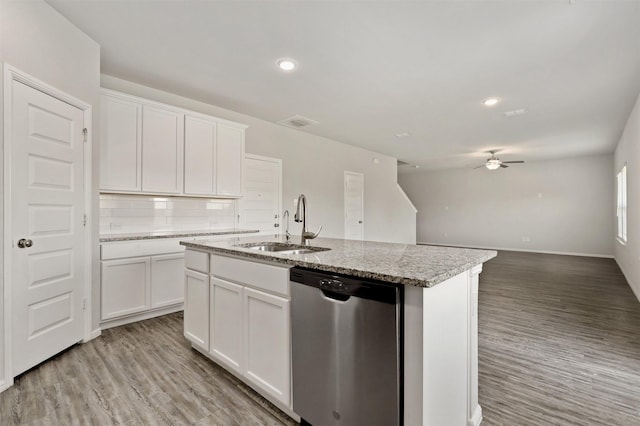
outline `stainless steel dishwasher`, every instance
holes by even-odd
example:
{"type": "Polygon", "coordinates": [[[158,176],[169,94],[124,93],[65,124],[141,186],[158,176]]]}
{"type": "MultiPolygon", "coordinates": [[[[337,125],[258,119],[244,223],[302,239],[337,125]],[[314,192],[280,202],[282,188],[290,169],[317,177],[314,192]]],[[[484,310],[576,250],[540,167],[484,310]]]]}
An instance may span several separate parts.
{"type": "Polygon", "coordinates": [[[390,284],[317,272],[300,268],[292,268],[290,274],[291,288],[293,390],[293,410],[302,417],[303,423],[318,426],[338,425],[343,426],[402,425],[402,289],[390,284]]]}

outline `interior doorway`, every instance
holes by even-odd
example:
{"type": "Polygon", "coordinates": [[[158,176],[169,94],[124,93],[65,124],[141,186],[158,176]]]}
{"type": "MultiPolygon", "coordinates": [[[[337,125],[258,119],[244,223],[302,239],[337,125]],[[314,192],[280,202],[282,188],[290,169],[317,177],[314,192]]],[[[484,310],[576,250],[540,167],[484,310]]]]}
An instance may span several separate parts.
{"type": "Polygon", "coordinates": [[[244,182],[243,197],[239,202],[239,226],[244,229],[254,229],[263,232],[280,232],[282,209],[282,160],[250,154],[245,154],[244,169],[244,182]]]}
{"type": "Polygon", "coordinates": [[[356,240],[364,240],[364,175],[361,173],[346,171],[344,173],[344,217],[345,239],[356,240]]]}

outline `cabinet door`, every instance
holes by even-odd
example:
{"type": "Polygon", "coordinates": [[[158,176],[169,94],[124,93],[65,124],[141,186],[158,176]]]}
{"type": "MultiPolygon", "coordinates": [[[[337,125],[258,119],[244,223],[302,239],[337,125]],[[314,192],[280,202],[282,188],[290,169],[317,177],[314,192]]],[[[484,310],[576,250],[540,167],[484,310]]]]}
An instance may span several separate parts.
{"type": "Polygon", "coordinates": [[[143,109],[142,156],[142,191],[147,192],[170,193],[180,194],[183,188],[183,154],[184,144],[183,115],[170,110],[144,105],[143,109]]]}
{"type": "Polygon", "coordinates": [[[184,181],[184,193],[196,195],[216,195],[215,166],[216,130],[216,124],[212,121],[186,115],[185,118],[185,158],[184,181]]]}
{"type": "Polygon", "coordinates": [[[224,196],[241,196],[242,192],[242,174],[244,150],[244,130],[221,124],[217,124],[217,128],[216,167],[217,195],[224,196]]]}
{"type": "Polygon", "coordinates": [[[142,153],[141,146],[141,135],[142,107],[140,103],[108,95],[102,95],[100,109],[101,118],[100,145],[100,190],[127,191],[141,191],[141,157],[142,153]]]}
{"type": "Polygon", "coordinates": [[[184,334],[186,338],[195,344],[208,351],[209,347],[209,282],[208,275],[186,269],[184,281],[185,282],[184,307],[184,334]]]}
{"type": "Polygon", "coordinates": [[[290,350],[291,345],[290,336],[290,321],[289,300],[252,289],[244,288],[244,312],[245,316],[244,329],[245,363],[244,374],[247,380],[270,394],[289,407],[291,402],[290,389],[290,373],[291,369],[290,350]]]}
{"type": "Polygon", "coordinates": [[[151,308],[157,308],[182,303],[184,299],[183,279],[184,269],[184,252],[175,254],[156,256],[151,257],[151,308]]]}
{"type": "Polygon", "coordinates": [[[211,277],[211,327],[210,344],[212,357],[220,361],[236,372],[241,373],[243,348],[243,297],[243,287],[234,283],[211,277]]]}
{"type": "Polygon", "coordinates": [[[101,319],[105,320],[146,310],[150,307],[150,257],[144,257],[119,260],[105,261],[101,262],[101,319]]]}

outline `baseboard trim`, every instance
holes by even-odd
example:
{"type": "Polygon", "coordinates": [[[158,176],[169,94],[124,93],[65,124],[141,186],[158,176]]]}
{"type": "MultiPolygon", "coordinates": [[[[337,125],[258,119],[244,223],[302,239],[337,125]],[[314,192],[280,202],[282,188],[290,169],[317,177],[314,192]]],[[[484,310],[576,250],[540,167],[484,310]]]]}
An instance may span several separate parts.
{"type": "Polygon", "coordinates": [[[0,381],[0,393],[1,393],[13,386],[13,378],[11,378],[6,380],[0,381]]]}
{"type": "Polygon", "coordinates": [[[640,303],[640,290],[636,289],[632,282],[629,278],[628,274],[627,274],[622,266],[623,265],[619,262],[617,258],[614,258],[624,277],[632,291],[640,303]]]}
{"type": "Polygon", "coordinates": [[[506,251],[527,252],[545,254],[564,255],[585,257],[608,258],[614,259],[614,255],[602,254],[583,253],[571,252],[553,251],[541,250],[533,250],[514,248],[495,247],[481,246],[463,245],[457,244],[447,244],[423,242],[417,242],[416,245],[429,245],[447,247],[469,248],[476,249],[486,249],[491,250],[506,251]]]}
{"type": "Polygon", "coordinates": [[[472,416],[468,421],[468,426],[479,426],[481,423],[483,418],[482,415],[482,409],[480,405],[478,404],[472,416]]]}
{"type": "Polygon", "coordinates": [[[82,343],[86,343],[100,336],[102,331],[101,328],[97,328],[91,332],[88,338],[81,341],[82,343]]]}
{"type": "Polygon", "coordinates": [[[168,307],[145,312],[139,314],[135,314],[125,317],[117,318],[105,321],[100,323],[101,330],[105,330],[110,328],[115,327],[156,317],[184,310],[183,303],[180,304],[168,307]]]}

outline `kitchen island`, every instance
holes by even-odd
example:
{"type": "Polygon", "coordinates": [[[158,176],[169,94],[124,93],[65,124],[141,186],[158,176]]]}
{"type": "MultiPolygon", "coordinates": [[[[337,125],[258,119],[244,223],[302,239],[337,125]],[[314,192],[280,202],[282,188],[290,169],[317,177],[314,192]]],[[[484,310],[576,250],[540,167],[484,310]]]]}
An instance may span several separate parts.
{"type": "MultiPolygon", "coordinates": [[[[299,254],[263,251],[254,246],[287,243],[282,235],[260,236],[236,237],[213,241],[184,241],[180,243],[187,248],[185,260],[185,335],[195,348],[243,380],[292,417],[298,418],[293,409],[291,391],[291,358],[290,287],[298,284],[289,281],[289,269],[294,266],[325,273],[375,280],[402,287],[404,296],[403,309],[403,416],[405,425],[478,425],[482,417],[477,395],[477,307],[478,277],[484,262],[496,256],[495,251],[321,238],[312,241],[312,248],[328,250],[299,254]]],[[[292,241],[298,242],[300,237],[292,237],[292,241]]]]}

